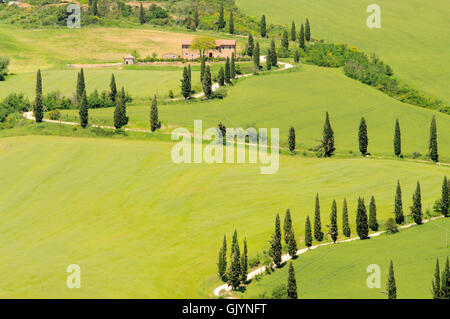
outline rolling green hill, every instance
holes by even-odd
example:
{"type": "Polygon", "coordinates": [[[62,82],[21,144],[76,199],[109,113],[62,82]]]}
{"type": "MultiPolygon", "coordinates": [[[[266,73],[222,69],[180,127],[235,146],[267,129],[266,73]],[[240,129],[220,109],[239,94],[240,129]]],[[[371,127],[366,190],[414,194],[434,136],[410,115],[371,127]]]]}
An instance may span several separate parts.
{"type": "Polygon", "coordinates": [[[1,297],[67,298],[71,297],[102,298],[113,297],[158,298],[189,298],[210,296],[214,287],[219,283],[215,275],[217,253],[224,233],[230,238],[234,228],[238,230],[240,238],[247,237],[250,257],[266,249],[276,212],[281,214],[290,207],[297,236],[302,236],[306,214],[313,214],[315,193],[320,192],[323,221],[327,220],[333,198],[337,200],[340,215],[344,197],[348,199],[350,220],[353,234],[357,196],[376,196],[380,225],[392,215],[395,187],[398,177],[403,185],[404,206],[408,207],[417,179],[421,180],[424,209],[431,209],[435,199],[439,197],[443,175],[449,173],[449,168],[417,163],[368,159],[301,159],[297,157],[281,156],[279,173],[272,175],[260,175],[258,164],[174,164],[169,157],[173,143],[82,138],[30,136],[0,138],[0,167],[5,168],[0,185],[0,195],[2,244],[0,248],[2,279],[0,283],[1,297]],[[66,289],[66,266],[73,263],[80,265],[82,273],[82,289],[66,289]]]}
{"type": "Polygon", "coordinates": [[[347,43],[369,53],[374,52],[378,54],[382,60],[391,65],[396,73],[400,78],[433,96],[450,103],[450,76],[450,64],[442,62],[450,60],[450,51],[448,45],[450,41],[450,33],[443,31],[450,29],[450,2],[440,1],[406,0],[380,0],[375,3],[381,7],[381,29],[369,29],[366,25],[366,20],[369,15],[366,11],[367,6],[375,2],[367,0],[319,0],[315,1],[299,0],[280,0],[275,2],[271,0],[236,0],[237,5],[248,14],[255,16],[265,14],[269,22],[274,22],[290,26],[292,19],[299,25],[305,22],[306,18],[310,19],[312,37],[338,43],[347,43]]]}
{"type": "MultiPolygon", "coordinates": [[[[401,299],[408,298],[431,298],[431,283],[434,273],[436,258],[440,260],[441,267],[445,266],[445,259],[449,254],[449,250],[446,246],[446,233],[450,228],[450,218],[430,222],[420,226],[410,228],[395,235],[384,235],[363,241],[357,241],[322,247],[299,256],[297,260],[293,261],[295,268],[299,298],[322,298],[341,299],[345,298],[366,299],[387,299],[386,295],[381,292],[386,290],[386,285],[390,260],[393,259],[397,291],[397,297],[401,299]],[[367,288],[366,281],[370,274],[366,270],[370,264],[378,264],[381,268],[381,288],[367,288]]],[[[268,297],[274,288],[279,285],[287,282],[287,273],[288,267],[284,267],[269,276],[265,276],[259,281],[253,281],[248,287],[243,297],[248,298],[258,298],[264,291],[268,297]]]]}

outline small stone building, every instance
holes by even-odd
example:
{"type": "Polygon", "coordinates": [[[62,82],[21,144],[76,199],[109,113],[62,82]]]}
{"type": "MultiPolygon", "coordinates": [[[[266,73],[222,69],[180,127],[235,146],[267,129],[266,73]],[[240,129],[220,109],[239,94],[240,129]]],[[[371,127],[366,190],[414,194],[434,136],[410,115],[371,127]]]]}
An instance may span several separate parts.
{"type": "MultiPolygon", "coordinates": [[[[205,54],[211,58],[227,58],[227,57],[231,58],[233,53],[236,57],[236,40],[216,40],[216,47],[214,50],[210,50],[205,54]]],[[[192,41],[186,40],[182,42],[182,58],[187,59],[191,59],[189,60],[200,58],[200,50],[194,50],[190,48],[192,41]]]]}
{"type": "Polygon", "coordinates": [[[130,65],[135,64],[135,57],[131,55],[129,55],[123,58],[123,62],[124,60],[123,64],[126,65],[130,65]]]}

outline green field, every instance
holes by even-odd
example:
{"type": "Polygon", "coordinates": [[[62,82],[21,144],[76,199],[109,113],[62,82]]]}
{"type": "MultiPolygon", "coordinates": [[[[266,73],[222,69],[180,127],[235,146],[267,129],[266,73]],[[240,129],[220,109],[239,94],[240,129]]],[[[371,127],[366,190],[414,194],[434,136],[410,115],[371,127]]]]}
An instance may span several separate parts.
{"type": "MultiPolygon", "coordinates": [[[[403,145],[403,152],[410,154],[416,151],[427,155],[430,120],[434,114],[437,118],[439,145],[441,160],[450,161],[450,117],[444,114],[401,103],[372,88],[346,77],[340,70],[304,65],[300,72],[280,73],[254,77],[239,81],[229,92],[227,99],[208,102],[188,104],[184,103],[159,105],[159,117],[166,126],[173,125],[192,127],[194,119],[202,119],[204,127],[216,127],[220,121],[228,127],[240,127],[279,128],[281,143],[286,146],[289,127],[294,126],[296,130],[297,142],[302,147],[312,147],[317,145],[321,135],[326,111],[330,112],[331,119],[338,151],[358,153],[358,140],[357,135],[360,119],[363,115],[368,123],[369,143],[369,151],[373,154],[392,154],[395,118],[399,118],[402,131],[403,145]]],[[[127,112],[130,117],[130,127],[148,128],[148,119],[149,105],[128,106],[127,112]]],[[[113,109],[90,110],[91,122],[112,125],[113,109]]],[[[73,116],[77,115],[77,110],[63,111],[63,114],[70,115],[69,119],[76,120],[73,116]]]]}
{"type": "Polygon", "coordinates": [[[448,44],[450,40],[450,33],[443,30],[450,30],[450,3],[445,1],[401,0],[392,1],[388,0],[380,0],[375,2],[368,0],[318,0],[313,2],[305,0],[236,0],[237,5],[247,13],[255,16],[266,15],[268,22],[278,23],[290,26],[292,19],[299,25],[305,22],[307,16],[311,23],[311,33],[313,38],[322,39],[336,43],[349,43],[368,53],[375,52],[384,61],[392,66],[395,72],[400,78],[431,95],[450,103],[450,76],[450,64],[442,62],[450,60],[450,52],[448,44]],[[367,5],[377,3],[381,9],[381,29],[369,29],[366,25],[366,20],[369,15],[366,11],[367,5]]]}
{"type": "Polygon", "coordinates": [[[71,297],[104,298],[110,297],[165,298],[208,297],[217,283],[215,262],[223,234],[231,235],[235,228],[248,239],[250,257],[267,248],[267,242],[273,229],[273,221],[276,213],[283,213],[289,206],[293,215],[293,223],[297,236],[302,236],[306,214],[313,214],[315,192],[320,192],[323,221],[327,220],[333,197],[338,201],[340,213],[344,196],[348,200],[351,225],[353,233],[357,196],[364,196],[367,200],[372,193],[376,198],[380,225],[392,215],[395,186],[398,177],[402,183],[405,207],[409,206],[417,178],[421,180],[424,209],[431,209],[434,201],[439,197],[443,175],[449,174],[450,169],[426,164],[374,159],[302,159],[298,157],[281,156],[279,173],[272,175],[259,175],[259,164],[186,164],[178,165],[171,162],[170,153],[173,143],[139,141],[60,137],[29,136],[4,138],[0,139],[0,167],[7,168],[2,175],[0,194],[2,244],[0,250],[2,261],[0,269],[4,276],[0,284],[1,297],[50,297],[67,298],[71,297]],[[82,270],[82,289],[66,289],[66,266],[73,263],[80,265],[82,270]]]}
{"type": "MultiPolygon", "coordinates": [[[[323,298],[340,299],[344,298],[367,299],[387,299],[386,295],[381,292],[386,290],[386,285],[390,260],[393,259],[398,298],[431,298],[431,283],[434,273],[436,258],[440,259],[441,270],[445,264],[445,258],[449,256],[450,251],[446,244],[446,233],[450,228],[450,219],[431,221],[421,226],[409,228],[395,235],[383,235],[364,241],[357,241],[318,248],[301,255],[294,262],[299,298],[323,298]],[[369,289],[366,283],[369,274],[365,271],[370,264],[378,264],[381,268],[381,287],[369,289]]],[[[284,267],[270,275],[266,275],[259,281],[253,281],[242,296],[246,298],[258,298],[264,291],[268,297],[274,288],[279,285],[287,282],[287,273],[288,267],[284,267]]]]}

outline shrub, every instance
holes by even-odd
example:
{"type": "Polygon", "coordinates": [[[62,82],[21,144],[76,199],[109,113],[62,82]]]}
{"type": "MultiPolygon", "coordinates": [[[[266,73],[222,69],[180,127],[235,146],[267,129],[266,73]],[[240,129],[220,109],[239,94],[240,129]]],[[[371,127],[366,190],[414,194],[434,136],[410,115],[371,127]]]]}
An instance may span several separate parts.
{"type": "Polygon", "coordinates": [[[385,226],[387,234],[393,234],[398,232],[399,231],[396,223],[394,219],[395,218],[389,218],[386,222],[385,226]]]}
{"type": "Polygon", "coordinates": [[[286,286],[285,284],[281,284],[277,286],[272,290],[272,299],[286,299],[287,297],[287,291],[286,286]]]}
{"type": "Polygon", "coordinates": [[[7,68],[10,62],[8,57],[6,57],[0,56],[0,81],[3,81],[5,78],[8,72],[7,68]]]}
{"type": "Polygon", "coordinates": [[[250,268],[254,268],[260,265],[260,261],[259,254],[258,254],[254,257],[249,259],[248,264],[248,265],[250,268]]]}
{"type": "Polygon", "coordinates": [[[10,113],[11,114],[17,112],[23,112],[27,111],[31,109],[31,103],[25,97],[23,93],[10,93],[0,104],[0,122],[4,122],[10,113]]]}
{"type": "Polygon", "coordinates": [[[416,151],[415,150],[412,154],[412,158],[415,159],[420,158],[422,155],[420,152],[416,151]]]}
{"type": "Polygon", "coordinates": [[[49,114],[49,118],[52,120],[59,120],[61,116],[60,112],[59,111],[55,109],[55,110],[50,111],[49,114]]]}
{"type": "Polygon", "coordinates": [[[227,91],[225,87],[220,87],[214,91],[212,95],[212,98],[223,99],[227,96],[227,91]]]}

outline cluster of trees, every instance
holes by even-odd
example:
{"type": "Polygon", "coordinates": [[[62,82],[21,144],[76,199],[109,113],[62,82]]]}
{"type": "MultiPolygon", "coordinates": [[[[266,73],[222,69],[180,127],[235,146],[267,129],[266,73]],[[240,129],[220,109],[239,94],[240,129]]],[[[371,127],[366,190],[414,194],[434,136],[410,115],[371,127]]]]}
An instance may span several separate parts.
{"type": "Polygon", "coordinates": [[[30,110],[31,104],[28,100],[23,93],[10,93],[0,104],[0,123],[5,122],[9,115],[15,113],[20,112],[24,112],[30,110]]]}
{"type": "Polygon", "coordinates": [[[9,58],[4,56],[0,56],[0,81],[4,81],[8,72],[8,66],[10,62],[9,58]]]}
{"type": "Polygon", "coordinates": [[[434,277],[432,281],[432,286],[431,290],[433,299],[450,299],[450,270],[449,261],[448,257],[447,257],[445,266],[441,276],[440,275],[439,259],[436,260],[436,264],[434,277]]]}
{"type": "Polygon", "coordinates": [[[235,57],[233,52],[231,60],[228,56],[226,60],[225,67],[220,68],[217,76],[218,80],[219,86],[224,86],[227,84],[232,84],[232,79],[233,81],[236,77],[236,72],[235,57]]]}
{"type": "MultiPolygon", "coordinates": [[[[149,22],[155,19],[165,19],[169,17],[169,16],[168,12],[161,7],[156,5],[157,4],[152,4],[147,11],[144,8],[142,3],[140,4],[139,13],[139,20],[140,24],[144,24],[149,22]]],[[[94,0],[92,1],[96,1],[98,0],[94,0]]]]}
{"type": "Polygon", "coordinates": [[[242,282],[246,282],[248,273],[248,259],[247,242],[245,238],[243,244],[244,245],[242,255],[240,252],[237,231],[235,230],[232,240],[230,255],[230,263],[227,262],[227,244],[226,235],[224,235],[222,247],[220,248],[217,266],[218,266],[218,274],[221,279],[226,282],[235,290],[242,282]],[[228,263],[230,265],[227,267],[228,263]]]}
{"type": "MultiPolygon", "coordinates": [[[[331,157],[336,149],[334,145],[334,132],[331,126],[328,112],[327,111],[320,145],[317,146],[315,150],[320,157],[331,157]]],[[[428,151],[430,159],[434,162],[438,162],[439,158],[437,136],[437,128],[435,116],[433,116],[430,125],[429,146],[428,151]]],[[[358,133],[359,150],[362,156],[370,155],[368,148],[369,143],[367,122],[364,117],[361,117],[358,133]]],[[[399,119],[397,118],[395,123],[393,143],[393,149],[395,157],[403,157],[402,152],[402,143],[399,119]]],[[[289,130],[288,139],[288,146],[290,151],[294,153],[296,146],[296,141],[295,128],[291,126],[289,130]]]]}

